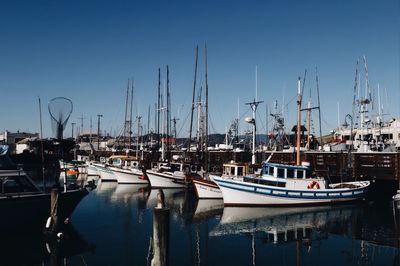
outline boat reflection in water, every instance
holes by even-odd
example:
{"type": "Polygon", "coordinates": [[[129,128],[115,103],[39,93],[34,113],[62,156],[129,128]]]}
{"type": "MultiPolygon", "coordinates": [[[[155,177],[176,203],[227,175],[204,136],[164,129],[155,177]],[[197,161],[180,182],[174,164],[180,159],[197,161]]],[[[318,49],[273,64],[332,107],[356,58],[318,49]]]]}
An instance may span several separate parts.
{"type": "Polygon", "coordinates": [[[193,214],[193,219],[196,220],[201,220],[208,219],[211,217],[219,217],[222,215],[224,208],[224,204],[223,199],[199,199],[197,201],[195,210],[193,214]]]}
{"type": "Polygon", "coordinates": [[[223,213],[220,224],[210,232],[210,236],[217,236],[235,234],[263,232],[267,234],[267,239],[275,243],[283,242],[310,237],[311,230],[327,229],[332,226],[342,223],[347,223],[352,217],[352,207],[334,207],[320,206],[318,207],[309,207],[301,208],[297,207],[289,208],[258,207],[254,208],[238,207],[225,207],[223,213]]]}
{"type": "Polygon", "coordinates": [[[212,229],[209,234],[210,240],[235,237],[235,241],[245,238],[248,243],[249,250],[244,252],[248,257],[248,264],[251,256],[253,266],[258,262],[265,262],[275,255],[265,253],[267,248],[270,252],[280,251],[282,245],[292,250],[285,259],[286,262],[301,264],[336,264],[343,260],[342,255],[347,262],[363,264],[369,261],[382,262],[398,265],[399,255],[399,236],[395,226],[396,220],[391,219],[389,212],[380,206],[365,203],[347,206],[329,206],[285,208],[261,207],[257,208],[235,207],[225,207],[219,224],[212,229]],[[339,250],[343,250],[338,258],[332,258],[332,254],[339,250]],[[333,261],[325,263],[320,259],[325,256],[333,261]],[[377,254],[387,254],[381,257],[377,254]],[[383,218],[386,222],[382,223],[383,218]]]}

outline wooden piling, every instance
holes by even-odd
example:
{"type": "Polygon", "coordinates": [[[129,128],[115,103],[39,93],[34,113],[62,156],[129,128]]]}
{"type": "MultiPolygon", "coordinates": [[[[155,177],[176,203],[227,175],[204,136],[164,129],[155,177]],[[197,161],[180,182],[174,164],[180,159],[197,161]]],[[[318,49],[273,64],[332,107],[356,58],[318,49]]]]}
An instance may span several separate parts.
{"type": "Polygon", "coordinates": [[[59,203],[59,188],[52,188],[51,193],[51,204],[50,202],[51,207],[50,211],[51,223],[51,228],[49,228],[52,233],[57,233],[57,232],[59,225],[58,209],[59,203]]]}
{"type": "Polygon", "coordinates": [[[169,212],[170,212],[169,208],[165,207],[164,196],[163,191],[160,189],[157,196],[157,205],[154,209],[153,214],[153,258],[151,262],[151,266],[164,266],[168,265],[169,259],[169,212]]]}

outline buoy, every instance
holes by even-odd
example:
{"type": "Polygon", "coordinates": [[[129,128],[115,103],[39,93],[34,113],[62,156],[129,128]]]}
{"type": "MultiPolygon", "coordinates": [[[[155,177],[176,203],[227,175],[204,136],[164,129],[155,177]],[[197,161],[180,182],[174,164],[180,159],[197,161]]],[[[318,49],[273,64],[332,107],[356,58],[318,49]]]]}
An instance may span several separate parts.
{"type": "Polygon", "coordinates": [[[62,239],[64,236],[65,235],[61,232],[59,232],[58,234],[57,232],[57,237],[58,239],[62,239]]]}
{"type": "Polygon", "coordinates": [[[48,218],[46,222],[45,228],[48,229],[50,228],[51,224],[51,217],[48,217],[48,218]]]}

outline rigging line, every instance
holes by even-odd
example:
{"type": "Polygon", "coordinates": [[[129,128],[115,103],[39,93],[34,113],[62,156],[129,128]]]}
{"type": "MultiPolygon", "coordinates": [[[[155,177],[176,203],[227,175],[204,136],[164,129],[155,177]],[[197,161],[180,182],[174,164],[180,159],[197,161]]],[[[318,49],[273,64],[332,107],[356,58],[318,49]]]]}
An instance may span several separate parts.
{"type": "Polygon", "coordinates": [[[183,129],[184,126],[186,122],[189,117],[190,113],[188,113],[184,120],[183,119],[181,127],[177,133],[177,135],[179,135],[183,129]]]}

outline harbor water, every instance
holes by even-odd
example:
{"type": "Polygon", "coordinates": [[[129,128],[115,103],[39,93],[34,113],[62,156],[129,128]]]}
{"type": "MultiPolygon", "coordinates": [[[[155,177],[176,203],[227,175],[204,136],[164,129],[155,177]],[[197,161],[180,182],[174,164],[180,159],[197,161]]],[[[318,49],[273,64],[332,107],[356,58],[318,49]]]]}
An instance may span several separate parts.
{"type": "MultiPolygon", "coordinates": [[[[399,210],[393,207],[392,202],[362,202],[355,204],[335,206],[268,208],[252,208],[224,207],[222,200],[197,200],[192,189],[164,189],[165,203],[169,210],[168,255],[169,265],[400,265],[399,256],[400,232],[399,221],[399,210]]],[[[92,191],[82,200],[73,213],[63,239],[46,239],[40,232],[4,233],[0,239],[0,265],[151,265],[153,232],[153,215],[157,202],[158,189],[150,189],[144,185],[119,185],[115,182],[99,182],[96,189],[92,191]]]]}

